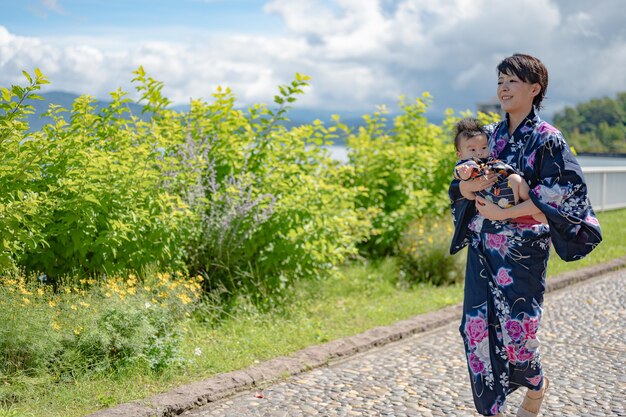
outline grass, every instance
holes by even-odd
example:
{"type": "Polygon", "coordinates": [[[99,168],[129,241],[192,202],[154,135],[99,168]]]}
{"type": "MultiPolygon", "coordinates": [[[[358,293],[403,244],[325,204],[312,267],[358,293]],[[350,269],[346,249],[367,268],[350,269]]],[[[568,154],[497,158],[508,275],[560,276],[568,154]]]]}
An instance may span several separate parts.
{"type": "Polygon", "coordinates": [[[597,213],[602,228],[603,236],[603,242],[589,255],[585,258],[581,260],[573,262],[566,262],[560,259],[556,253],[552,249],[548,269],[548,277],[569,271],[606,262],[616,258],[626,256],[626,229],[626,209],[622,209],[597,213]]]}
{"type": "MultiPolygon", "coordinates": [[[[234,317],[226,318],[217,325],[193,321],[186,333],[184,349],[189,362],[183,368],[169,369],[159,375],[138,369],[60,384],[56,384],[30,380],[26,377],[12,382],[13,386],[2,388],[11,390],[19,401],[12,405],[0,406],[0,416],[34,416],[67,417],[82,416],[99,409],[166,391],[176,386],[221,373],[244,368],[260,361],[292,353],[307,346],[355,334],[374,327],[388,325],[397,321],[460,302],[462,298],[462,285],[443,287],[424,285],[406,288],[397,285],[398,268],[396,260],[388,259],[377,263],[346,266],[339,274],[324,281],[299,283],[285,307],[271,312],[261,312],[244,303],[234,317]]],[[[548,271],[549,277],[571,270],[604,262],[626,255],[626,210],[603,212],[598,216],[603,228],[604,242],[584,260],[570,263],[563,262],[553,253],[548,271]]]]}

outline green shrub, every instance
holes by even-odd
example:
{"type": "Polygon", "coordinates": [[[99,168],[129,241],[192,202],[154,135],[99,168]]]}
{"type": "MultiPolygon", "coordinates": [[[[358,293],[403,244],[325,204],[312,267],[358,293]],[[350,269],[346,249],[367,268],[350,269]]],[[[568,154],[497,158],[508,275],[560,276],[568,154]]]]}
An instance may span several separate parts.
{"type": "Polygon", "coordinates": [[[366,126],[360,128],[356,134],[350,133],[347,140],[349,162],[354,168],[353,182],[358,191],[356,199],[357,207],[369,209],[373,213],[371,234],[362,245],[362,249],[369,255],[378,257],[394,254],[401,236],[410,221],[426,214],[441,214],[447,206],[447,190],[454,161],[454,150],[441,127],[429,123],[424,115],[431,97],[426,93],[412,104],[406,104],[401,99],[400,106],[402,113],[394,118],[392,128],[388,129],[384,109],[371,116],[365,116],[366,126]]]}
{"type": "Polygon", "coordinates": [[[183,355],[180,349],[184,326],[200,293],[201,281],[183,276],[160,273],[145,278],[142,284],[134,275],[103,281],[83,280],[76,286],[63,286],[53,293],[51,286],[39,284],[20,275],[14,278],[3,278],[0,284],[0,351],[0,376],[12,380],[21,375],[73,379],[94,373],[123,369],[129,366],[139,367],[158,372],[183,362],[183,355]]]}
{"type": "Polygon", "coordinates": [[[411,286],[420,283],[430,283],[434,285],[447,285],[461,282],[463,278],[463,266],[460,261],[459,257],[454,257],[449,254],[449,248],[453,230],[451,221],[446,218],[431,216],[427,216],[411,223],[403,235],[399,243],[398,257],[401,271],[400,278],[400,283],[411,286]]]}
{"type": "Polygon", "coordinates": [[[195,173],[195,183],[185,189],[185,200],[200,220],[190,229],[189,270],[203,272],[208,289],[231,295],[235,292],[247,294],[258,302],[272,302],[273,295],[279,295],[295,279],[319,278],[356,253],[356,245],[366,234],[370,226],[364,210],[354,207],[355,187],[343,185],[352,168],[338,166],[322,146],[330,143],[337,135],[337,127],[326,127],[320,122],[287,130],[280,122],[285,118],[287,107],[306,84],[307,77],[297,75],[293,83],[279,87],[280,94],[275,97],[276,110],[272,111],[261,105],[255,105],[248,109],[248,115],[233,109],[234,96],[227,90],[219,90],[214,103],[193,102],[188,123],[190,132],[182,149],[182,167],[190,167],[195,173]]]}
{"type": "Polygon", "coordinates": [[[36,69],[34,80],[28,73],[23,72],[29,84],[25,87],[14,85],[9,89],[1,87],[0,110],[0,143],[2,147],[0,154],[0,270],[10,270],[16,266],[16,258],[26,251],[42,244],[45,240],[41,230],[42,221],[40,215],[45,212],[43,205],[46,199],[39,189],[34,189],[33,184],[41,183],[42,175],[41,163],[49,146],[42,138],[43,133],[29,134],[27,116],[34,113],[34,109],[27,101],[41,99],[35,92],[48,82],[44,75],[36,69]]]}
{"type": "Polygon", "coordinates": [[[23,280],[9,279],[4,279],[0,288],[0,377],[19,375],[33,376],[46,366],[50,353],[56,350],[60,345],[60,338],[50,326],[50,321],[45,304],[41,304],[31,301],[35,292],[32,286],[27,286],[23,280]]]}
{"type": "Polygon", "coordinates": [[[51,281],[64,275],[81,277],[104,273],[111,274],[129,269],[138,271],[148,263],[179,267],[182,257],[177,238],[181,222],[188,214],[179,198],[163,191],[161,174],[162,154],[160,149],[172,146],[161,137],[149,134],[145,123],[127,112],[125,93],[118,91],[112,94],[113,101],[104,109],[97,111],[92,97],[82,96],[75,101],[67,121],[58,106],[52,105],[47,114],[53,121],[38,132],[29,132],[25,118],[33,109],[26,103],[47,80],[36,70],[37,76],[34,80],[26,73],[30,85],[26,87],[13,86],[11,90],[4,89],[0,103],[0,137],[6,150],[0,157],[0,227],[3,239],[2,266],[18,265],[32,272],[44,272],[51,281]]]}

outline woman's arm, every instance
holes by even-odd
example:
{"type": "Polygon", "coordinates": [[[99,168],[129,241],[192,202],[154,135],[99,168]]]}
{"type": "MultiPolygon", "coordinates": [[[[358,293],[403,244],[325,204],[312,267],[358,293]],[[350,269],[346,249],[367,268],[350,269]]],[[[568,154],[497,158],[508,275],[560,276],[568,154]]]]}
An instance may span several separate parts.
{"type": "Polygon", "coordinates": [[[476,208],[481,215],[486,218],[493,221],[503,221],[509,219],[525,216],[530,216],[541,213],[541,211],[530,199],[508,208],[504,209],[489,201],[479,196],[476,196],[476,208]]]}

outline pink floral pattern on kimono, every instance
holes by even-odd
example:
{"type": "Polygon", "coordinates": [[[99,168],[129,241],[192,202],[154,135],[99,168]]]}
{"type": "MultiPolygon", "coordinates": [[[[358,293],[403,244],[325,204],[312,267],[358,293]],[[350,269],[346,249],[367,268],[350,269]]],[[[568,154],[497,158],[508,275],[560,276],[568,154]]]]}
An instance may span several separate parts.
{"type": "Polygon", "coordinates": [[[474,201],[465,199],[459,191],[458,182],[452,181],[449,191],[455,231],[450,248],[452,254],[468,245],[463,314],[459,329],[463,339],[475,406],[480,414],[490,416],[502,411],[502,405],[508,395],[520,387],[536,388],[540,385],[543,377],[538,333],[540,328],[546,271],[551,245],[564,260],[579,259],[587,255],[602,239],[600,227],[589,201],[583,174],[560,132],[531,112],[513,134],[509,134],[508,120],[484,128],[489,137],[490,157],[503,161],[517,171],[529,185],[531,199],[546,217],[549,223],[530,226],[508,221],[492,221],[477,213],[474,201]]]}

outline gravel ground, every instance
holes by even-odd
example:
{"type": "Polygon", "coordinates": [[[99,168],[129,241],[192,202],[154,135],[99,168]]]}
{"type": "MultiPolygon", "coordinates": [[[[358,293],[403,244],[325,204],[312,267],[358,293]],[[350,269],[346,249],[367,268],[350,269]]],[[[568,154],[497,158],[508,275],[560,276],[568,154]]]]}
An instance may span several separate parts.
{"type": "MultiPolygon", "coordinates": [[[[403,339],[295,376],[257,391],[249,391],[216,401],[197,409],[183,412],[187,417],[244,416],[269,416],[273,417],[316,416],[475,416],[461,340],[458,330],[459,321],[455,320],[440,328],[403,339]]],[[[546,294],[542,326],[538,334],[543,343],[542,349],[544,372],[552,381],[543,406],[543,416],[626,416],[626,271],[622,269],[546,294]]],[[[509,397],[507,416],[513,416],[523,394],[523,388],[509,397]]]]}

